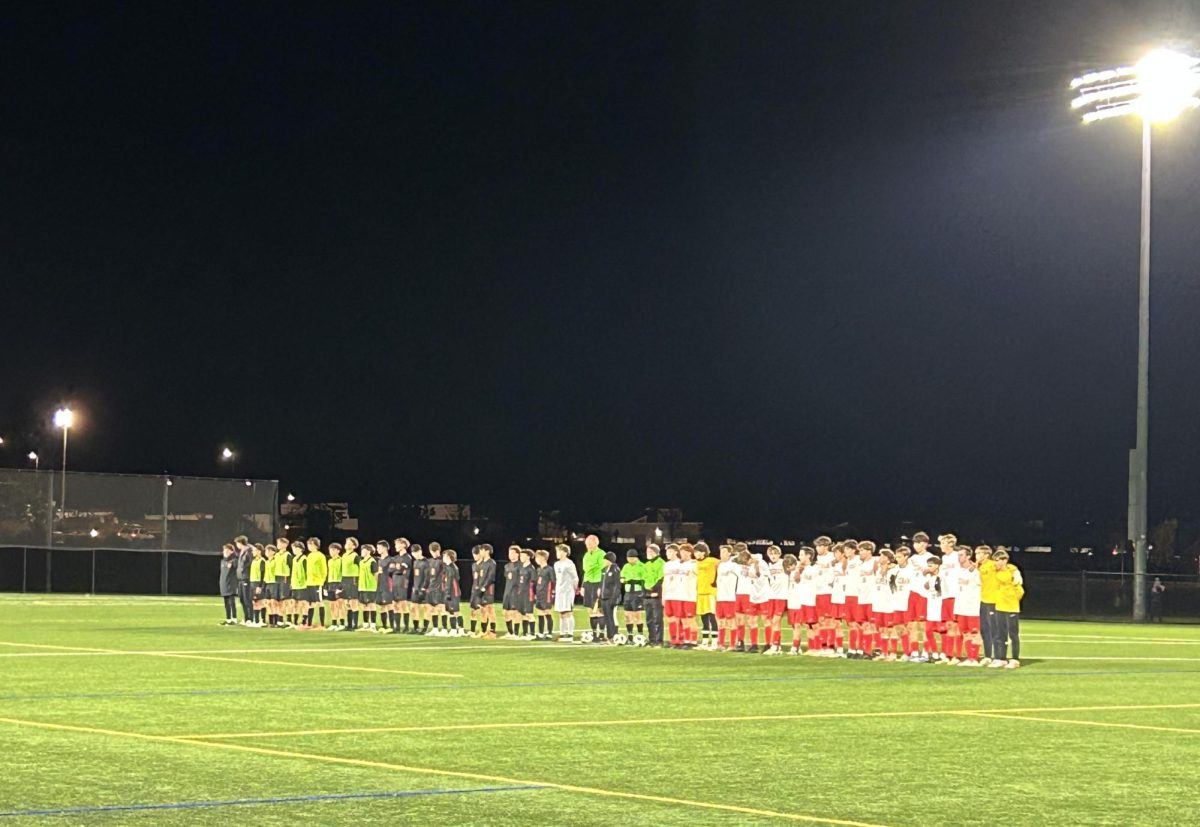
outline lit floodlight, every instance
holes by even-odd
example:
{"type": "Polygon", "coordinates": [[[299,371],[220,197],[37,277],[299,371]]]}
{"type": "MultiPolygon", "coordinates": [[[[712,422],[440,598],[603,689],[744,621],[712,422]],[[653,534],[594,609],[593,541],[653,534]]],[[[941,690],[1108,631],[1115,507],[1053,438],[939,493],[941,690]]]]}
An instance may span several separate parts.
{"type": "Polygon", "coordinates": [[[93,527],[89,532],[89,535],[91,538],[95,538],[99,536],[99,531],[93,527]]]}
{"type": "Polygon", "coordinates": [[[65,407],[56,411],[54,415],[54,426],[66,430],[73,426],[75,417],[73,411],[65,407]]]}
{"type": "Polygon", "coordinates": [[[1187,109],[1200,107],[1200,59],[1167,49],[1157,49],[1150,52],[1135,65],[1088,73],[1072,80],[1070,88],[1078,93],[1071,103],[1073,109],[1083,110],[1082,121],[1088,123],[1131,115],[1139,116],[1150,122],[1159,123],[1170,121],[1187,109]]]}
{"type": "Polygon", "coordinates": [[[40,458],[36,452],[31,451],[27,456],[28,460],[36,462],[40,458]]]}
{"type": "Polygon", "coordinates": [[[229,460],[233,458],[234,454],[232,450],[228,447],[223,447],[221,453],[221,457],[225,460],[229,460]]]}
{"type": "Polygon", "coordinates": [[[473,528],[473,534],[477,536],[478,535],[480,534],[480,530],[478,527],[474,527],[476,528],[473,528]]]}
{"type": "Polygon", "coordinates": [[[251,480],[245,480],[244,482],[245,486],[249,487],[253,484],[251,480]]]}
{"type": "Polygon", "coordinates": [[[294,494],[290,493],[289,492],[286,496],[287,503],[288,502],[294,502],[296,498],[295,498],[294,494]]]}

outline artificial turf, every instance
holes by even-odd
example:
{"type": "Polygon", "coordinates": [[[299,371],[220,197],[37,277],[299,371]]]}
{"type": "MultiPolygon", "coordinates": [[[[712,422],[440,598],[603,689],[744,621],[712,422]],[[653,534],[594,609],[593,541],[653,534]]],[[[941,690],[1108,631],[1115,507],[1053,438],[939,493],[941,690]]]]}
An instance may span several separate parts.
{"type": "Polygon", "coordinates": [[[1180,825],[1196,823],[1200,792],[1194,780],[1200,741],[1200,627],[1025,622],[1021,670],[520,642],[222,627],[219,599],[1,595],[0,605],[0,824],[358,824],[382,821],[431,825],[760,825],[789,823],[899,825],[1180,825]]]}

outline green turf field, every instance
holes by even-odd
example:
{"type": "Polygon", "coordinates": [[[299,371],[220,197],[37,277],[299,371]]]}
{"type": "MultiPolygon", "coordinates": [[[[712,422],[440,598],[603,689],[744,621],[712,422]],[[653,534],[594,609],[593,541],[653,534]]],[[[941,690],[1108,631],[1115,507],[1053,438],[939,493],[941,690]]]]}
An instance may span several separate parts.
{"type": "Polygon", "coordinates": [[[1200,627],[1026,622],[1022,669],[1016,671],[629,648],[221,627],[219,599],[0,596],[0,822],[18,824],[273,824],[577,825],[759,825],[793,823],[861,825],[1187,825],[1200,821],[1195,769],[1200,749],[1200,627]]]}

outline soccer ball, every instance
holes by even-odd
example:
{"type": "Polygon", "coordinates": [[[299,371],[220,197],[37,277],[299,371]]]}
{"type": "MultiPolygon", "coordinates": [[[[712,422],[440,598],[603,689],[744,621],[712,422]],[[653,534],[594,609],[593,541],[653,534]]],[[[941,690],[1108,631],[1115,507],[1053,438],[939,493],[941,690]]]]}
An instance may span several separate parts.
{"type": "Polygon", "coordinates": [[[613,638],[613,643],[616,645],[624,645],[627,643],[627,639],[626,635],[618,633],[613,638]]]}
{"type": "Polygon", "coordinates": [[[645,646],[647,642],[645,636],[641,634],[635,634],[632,639],[632,644],[637,647],[641,647],[645,646]]]}
{"type": "Polygon", "coordinates": [[[593,632],[589,630],[584,630],[581,634],[580,638],[582,643],[590,643],[594,640],[593,632]]]}

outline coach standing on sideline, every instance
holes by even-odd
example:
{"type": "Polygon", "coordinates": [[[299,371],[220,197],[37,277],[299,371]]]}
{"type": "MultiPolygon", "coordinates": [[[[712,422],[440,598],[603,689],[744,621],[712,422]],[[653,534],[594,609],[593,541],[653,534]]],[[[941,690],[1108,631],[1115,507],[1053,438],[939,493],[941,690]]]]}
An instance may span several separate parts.
{"type": "Polygon", "coordinates": [[[663,620],[662,587],[664,563],[659,554],[659,547],[653,543],[646,546],[646,560],[642,567],[644,595],[644,609],[649,645],[660,646],[663,642],[663,620]]]}
{"type": "Polygon", "coordinates": [[[236,575],[238,587],[237,591],[243,610],[243,623],[249,623],[252,618],[252,599],[250,583],[250,569],[253,553],[253,549],[245,535],[240,535],[235,540],[237,555],[236,575]]]}

